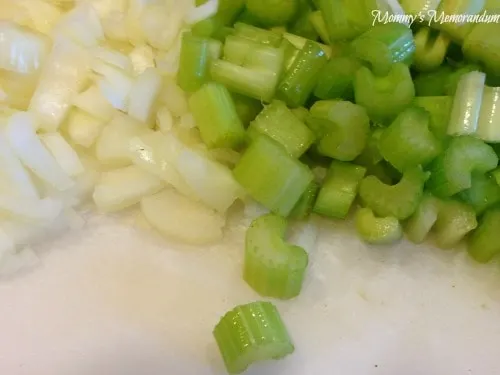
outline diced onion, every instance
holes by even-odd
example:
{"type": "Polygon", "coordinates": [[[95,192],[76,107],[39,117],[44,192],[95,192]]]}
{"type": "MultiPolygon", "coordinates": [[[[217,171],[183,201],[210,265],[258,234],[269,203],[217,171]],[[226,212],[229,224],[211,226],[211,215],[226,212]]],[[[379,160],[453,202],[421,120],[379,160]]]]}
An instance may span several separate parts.
{"type": "Polygon", "coordinates": [[[84,168],[76,152],[59,133],[47,133],[40,135],[40,138],[45,147],[49,150],[65,173],[72,177],[79,175],[84,172],[84,168]]]}
{"type": "Polygon", "coordinates": [[[173,118],[171,113],[166,106],[163,106],[158,109],[156,117],[156,124],[159,130],[165,134],[171,131],[173,126],[173,118]]]}
{"type": "Polygon", "coordinates": [[[103,120],[96,118],[85,112],[74,108],[70,114],[67,121],[66,128],[69,137],[75,144],[80,145],[86,148],[90,148],[95,143],[105,124],[103,120]]]}
{"type": "Polygon", "coordinates": [[[126,111],[128,107],[129,98],[134,82],[132,78],[123,71],[103,63],[98,66],[94,66],[94,71],[102,76],[98,81],[98,87],[103,95],[114,108],[124,111],[126,111]]]}
{"type": "Polygon", "coordinates": [[[164,82],[161,94],[159,100],[169,109],[173,116],[180,117],[185,114],[189,111],[186,95],[182,89],[176,84],[175,80],[171,79],[168,79],[164,82]]]}
{"type": "Polygon", "coordinates": [[[112,105],[108,102],[101,92],[97,86],[93,85],[86,90],[75,97],[73,104],[76,107],[98,119],[105,121],[109,121],[113,117],[115,110],[112,105]]]}
{"type": "Polygon", "coordinates": [[[161,90],[162,78],[159,74],[156,69],[148,68],[144,73],[137,77],[131,90],[128,109],[128,113],[131,117],[148,124],[151,123],[153,106],[161,90]]]}
{"type": "Polygon", "coordinates": [[[155,54],[153,50],[150,46],[146,45],[142,45],[136,47],[129,55],[130,59],[132,62],[133,68],[135,75],[139,75],[143,73],[146,69],[155,67],[155,54]]]}
{"type": "Polygon", "coordinates": [[[186,23],[191,25],[201,21],[210,17],[216,14],[218,10],[219,4],[219,0],[207,0],[203,5],[190,9],[187,13],[185,17],[186,23]]]}
{"type": "Polygon", "coordinates": [[[104,38],[104,34],[98,13],[96,11],[93,6],[87,3],[81,3],[69,12],[65,14],[53,32],[61,34],[72,39],[76,42],[86,47],[90,47],[98,45],[104,38]]]}
{"type": "Polygon", "coordinates": [[[182,14],[177,7],[168,7],[164,5],[149,5],[142,10],[141,17],[141,28],[148,43],[156,49],[167,51],[172,47],[178,35],[183,23],[183,19],[182,14]]]}
{"type": "Polygon", "coordinates": [[[132,73],[133,69],[132,62],[128,56],[118,51],[108,48],[100,46],[94,49],[94,56],[103,62],[120,69],[128,73],[132,73]]]}

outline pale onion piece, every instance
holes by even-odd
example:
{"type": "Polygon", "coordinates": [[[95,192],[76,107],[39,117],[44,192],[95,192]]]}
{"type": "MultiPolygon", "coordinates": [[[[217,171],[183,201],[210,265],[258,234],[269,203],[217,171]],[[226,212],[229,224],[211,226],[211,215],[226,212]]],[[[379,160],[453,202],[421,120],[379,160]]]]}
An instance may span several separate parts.
{"type": "Polygon", "coordinates": [[[180,174],[199,200],[209,207],[221,212],[225,212],[239,197],[243,196],[243,190],[234,178],[231,170],[227,167],[210,159],[205,156],[186,147],[179,154],[176,162],[176,166],[180,174]]]}
{"type": "Polygon", "coordinates": [[[26,110],[30,103],[31,98],[36,89],[39,75],[39,71],[31,75],[5,71],[0,72],[0,85],[5,96],[0,101],[1,105],[6,105],[19,110],[26,110]]]}
{"type": "Polygon", "coordinates": [[[116,41],[127,42],[128,44],[127,21],[125,13],[117,12],[112,12],[105,17],[101,19],[101,21],[106,38],[116,41]]]}
{"type": "Polygon", "coordinates": [[[244,219],[249,221],[248,222],[249,224],[256,219],[269,213],[271,211],[265,207],[252,199],[247,199],[249,200],[245,202],[243,213],[244,219]]]}
{"type": "Polygon", "coordinates": [[[174,117],[180,117],[185,114],[189,112],[189,108],[187,98],[185,92],[176,84],[175,79],[167,78],[163,84],[162,91],[160,95],[159,101],[165,105],[170,111],[174,117]]]}
{"type": "Polygon", "coordinates": [[[307,253],[311,255],[314,251],[316,249],[316,245],[319,233],[319,226],[318,219],[314,217],[310,217],[309,220],[292,223],[290,227],[287,232],[287,242],[294,245],[302,247],[307,253]]]}
{"type": "Polygon", "coordinates": [[[163,75],[168,76],[174,77],[177,73],[179,69],[181,48],[182,44],[182,39],[180,35],[176,40],[172,47],[167,51],[159,51],[155,59],[156,66],[160,71],[163,75]]]}
{"type": "Polygon", "coordinates": [[[203,4],[197,7],[189,9],[185,17],[185,20],[187,24],[191,25],[204,20],[216,14],[218,10],[219,4],[219,0],[208,0],[203,4]]]}
{"type": "Polygon", "coordinates": [[[111,120],[116,111],[103,95],[100,90],[96,85],[92,85],[86,90],[79,94],[74,98],[73,105],[82,111],[86,112],[94,117],[102,120],[105,122],[111,120]]]}
{"type": "Polygon", "coordinates": [[[51,198],[47,198],[41,199],[1,195],[0,196],[0,215],[25,221],[32,222],[40,222],[51,221],[60,215],[64,207],[62,202],[59,200],[51,198]]]}
{"type": "Polygon", "coordinates": [[[133,165],[121,169],[117,169],[105,172],[101,176],[95,188],[93,196],[94,201],[99,210],[103,212],[112,212],[121,210],[139,203],[143,197],[153,194],[161,190],[164,186],[164,182],[157,177],[133,165]]]}
{"type": "Polygon", "coordinates": [[[202,140],[199,130],[196,128],[185,129],[187,128],[174,127],[171,133],[186,146],[192,149],[200,150],[205,153],[208,149],[202,140]]]}
{"type": "Polygon", "coordinates": [[[39,136],[42,142],[48,150],[49,150],[65,173],[72,177],[77,176],[84,172],[84,168],[76,152],[66,140],[62,137],[60,133],[46,133],[39,136]]]}
{"type": "Polygon", "coordinates": [[[178,123],[178,127],[184,129],[191,129],[196,128],[196,125],[194,117],[191,113],[184,113],[179,119],[178,123]]]}
{"type": "Polygon", "coordinates": [[[36,115],[42,129],[49,132],[56,131],[64,120],[68,113],[74,96],[81,91],[87,82],[90,71],[91,56],[89,52],[82,47],[66,39],[57,39],[42,71],[39,82],[30,103],[29,110],[36,115]]]}
{"type": "Polygon", "coordinates": [[[16,244],[11,236],[4,230],[3,231],[3,227],[0,227],[0,261],[2,257],[2,256],[6,254],[7,253],[14,254],[16,250],[16,244]]]}
{"type": "Polygon", "coordinates": [[[153,108],[160,93],[162,82],[162,78],[156,69],[152,68],[148,68],[144,73],[137,77],[131,90],[128,108],[128,113],[131,117],[147,124],[151,124],[153,119],[153,108]]]}
{"type": "Polygon", "coordinates": [[[94,49],[94,56],[101,61],[114,67],[122,70],[128,73],[133,73],[133,66],[131,60],[127,55],[115,50],[105,47],[99,46],[94,49]]]}
{"type": "Polygon", "coordinates": [[[122,167],[132,164],[129,154],[129,141],[133,138],[146,133],[150,131],[146,125],[124,114],[119,113],[115,117],[103,130],[96,143],[96,156],[98,161],[104,165],[111,167],[122,167]]]}
{"type": "Polygon", "coordinates": [[[225,225],[225,219],[223,215],[199,203],[193,201],[183,196],[172,189],[167,189],[155,195],[144,198],[141,202],[141,211],[149,223],[159,232],[168,239],[170,239],[193,245],[202,245],[214,243],[221,240],[223,236],[223,229],[225,225]]]}
{"type": "Polygon", "coordinates": [[[96,11],[101,19],[105,17],[114,12],[124,12],[127,10],[128,0],[77,0],[77,2],[82,3],[87,3],[93,6],[96,11]]]}
{"type": "Polygon", "coordinates": [[[104,33],[98,13],[93,6],[87,3],[81,3],[64,15],[54,30],[55,34],[60,34],[70,38],[82,46],[89,47],[97,46],[100,42],[104,40],[104,33]]]}
{"type": "Polygon", "coordinates": [[[143,8],[140,21],[141,27],[144,35],[148,43],[153,47],[160,50],[167,51],[172,47],[176,40],[183,24],[183,15],[178,7],[168,7],[164,5],[150,5],[143,8]]]}
{"type": "Polygon", "coordinates": [[[161,132],[165,134],[169,133],[172,129],[174,120],[173,119],[172,115],[168,108],[165,106],[163,106],[158,109],[156,116],[156,123],[157,127],[161,132]]]}
{"type": "Polygon", "coordinates": [[[123,71],[104,63],[97,65],[95,63],[93,68],[95,72],[102,76],[98,81],[98,86],[102,94],[115,109],[126,111],[128,107],[129,99],[134,82],[133,78],[132,78],[123,71]]]}
{"type": "Polygon", "coordinates": [[[45,181],[61,191],[71,188],[75,182],[67,175],[54,158],[41,142],[36,133],[33,116],[25,112],[20,112],[11,116],[6,128],[6,133],[8,141],[13,151],[26,167],[41,179],[45,181]]]}
{"type": "Polygon", "coordinates": [[[62,13],[60,9],[54,5],[41,0],[2,0],[0,3],[0,20],[7,20],[42,33],[45,34],[49,34],[62,15],[62,13]]]}
{"type": "Polygon", "coordinates": [[[13,23],[4,21],[0,21],[0,69],[26,74],[30,74],[39,70],[41,66],[48,56],[50,48],[49,41],[45,36],[21,29],[21,28],[13,23]]]}
{"type": "Polygon", "coordinates": [[[135,46],[141,45],[146,43],[146,38],[141,27],[140,16],[141,18],[142,9],[137,9],[137,10],[129,8],[129,10],[125,16],[125,25],[127,36],[129,43],[135,46]]]}
{"type": "Polygon", "coordinates": [[[0,254],[0,276],[11,276],[23,270],[31,269],[40,263],[40,258],[36,254],[31,248],[27,247],[14,254],[10,253],[6,253],[1,256],[0,254]]]}
{"type": "Polygon", "coordinates": [[[136,76],[141,74],[149,68],[155,68],[155,53],[152,48],[148,45],[141,45],[136,47],[130,52],[129,57],[132,63],[133,69],[136,76]]]}
{"type": "Polygon", "coordinates": [[[72,142],[89,149],[96,141],[105,125],[105,121],[97,118],[85,112],[78,109],[73,109],[71,112],[65,125],[67,133],[72,142]]]}

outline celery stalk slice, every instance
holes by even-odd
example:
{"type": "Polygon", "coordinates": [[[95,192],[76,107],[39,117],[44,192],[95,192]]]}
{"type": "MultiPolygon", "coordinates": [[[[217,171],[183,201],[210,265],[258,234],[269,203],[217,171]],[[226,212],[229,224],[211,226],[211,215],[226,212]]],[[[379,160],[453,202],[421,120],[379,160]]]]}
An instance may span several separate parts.
{"type": "Polygon", "coordinates": [[[360,208],[356,213],[355,220],[355,224],[358,235],[360,236],[362,240],[370,244],[379,245],[388,245],[398,241],[401,239],[403,234],[401,226],[398,220],[393,217],[376,217],[373,212],[373,211],[368,208],[360,208]]]}
{"type": "Polygon", "coordinates": [[[470,232],[474,230],[477,226],[476,214],[473,208],[467,204],[452,200],[440,202],[438,218],[433,229],[435,242],[437,246],[443,249],[448,249],[455,246],[470,232]]]}
{"type": "Polygon", "coordinates": [[[430,195],[425,195],[416,211],[408,220],[405,225],[405,232],[408,239],[414,243],[423,243],[437,220],[439,211],[439,203],[438,199],[430,195]]]}
{"type": "Polygon", "coordinates": [[[484,89],[477,129],[475,133],[477,137],[488,143],[500,143],[500,87],[490,87],[486,86],[484,89]]]}
{"type": "Polygon", "coordinates": [[[486,212],[480,221],[479,226],[469,239],[467,247],[467,251],[472,258],[481,263],[487,263],[500,253],[500,243],[498,240],[498,235],[500,232],[500,208],[495,208],[486,212]]]}

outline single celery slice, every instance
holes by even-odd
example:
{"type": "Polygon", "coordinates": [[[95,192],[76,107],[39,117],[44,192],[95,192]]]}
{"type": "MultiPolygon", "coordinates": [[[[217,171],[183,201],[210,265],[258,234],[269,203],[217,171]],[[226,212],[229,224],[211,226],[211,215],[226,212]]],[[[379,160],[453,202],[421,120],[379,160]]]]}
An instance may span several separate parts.
{"type": "Polygon", "coordinates": [[[327,175],[320,190],[314,206],[314,212],[325,216],[343,219],[347,216],[357,194],[359,185],[366,172],[366,168],[356,165],[343,162],[334,161],[330,167],[327,175]]]}
{"type": "Polygon", "coordinates": [[[269,26],[284,25],[291,21],[296,14],[299,8],[299,0],[246,0],[246,7],[249,13],[255,17],[262,25],[269,26]]]}
{"type": "Polygon", "coordinates": [[[461,64],[461,62],[457,68],[450,74],[446,83],[446,95],[455,96],[459,83],[465,74],[466,75],[472,72],[482,72],[482,67],[476,64],[461,64]]]}
{"type": "Polygon", "coordinates": [[[382,77],[376,76],[366,67],[359,68],[355,76],[354,83],[354,90],[356,103],[365,107],[371,119],[377,122],[384,123],[392,121],[399,113],[411,103],[415,95],[415,90],[409,69],[405,64],[397,63],[392,68],[388,75],[382,77]]]}
{"type": "Polygon", "coordinates": [[[260,112],[262,111],[263,107],[261,102],[255,99],[245,96],[237,94],[232,94],[233,101],[237,112],[240,119],[244,126],[244,127],[248,127],[251,121],[253,121],[260,112]]]}
{"type": "Polygon", "coordinates": [[[354,38],[362,33],[371,27],[373,20],[370,13],[374,8],[367,4],[368,2],[357,0],[346,1],[344,0],[319,0],[317,5],[319,10],[321,10],[329,35],[330,41],[345,40],[349,40],[354,38]]]}
{"type": "Polygon", "coordinates": [[[308,41],[298,54],[293,63],[284,76],[278,86],[277,95],[287,103],[291,107],[299,107],[304,105],[313,91],[318,79],[318,74],[321,70],[328,60],[324,52],[316,43],[308,41]]]}
{"type": "Polygon", "coordinates": [[[312,25],[322,41],[327,44],[331,44],[330,36],[329,35],[327,26],[324,19],[321,11],[314,11],[316,12],[311,12],[309,15],[309,19],[312,25]]]}
{"type": "Polygon", "coordinates": [[[434,71],[426,73],[419,74],[414,80],[415,90],[417,96],[428,96],[426,97],[443,96],[447,95],[447,86],[450,76],[453,72],[453,68],[448,65],[443,65],[434,71]]]}
{"type": "Polygon", "coordinates": [[[226,38],[226,42],[224,46],[224,60],[225,60],[234,64],[254,69],[262,69],[280,73],[284,60],[284,50],[280,48],[276,48],[261,44],[242,37],[230,35],[226,38]]]}
{"type": "Polygon", "coordinates": [[[411,216],[416,210],[423,196],[423,191],[424,185],[430,173],[424,172],[419,168],[413,168],[404,172],[402,179],[395,185],[387,185],[383,183],[377,178],[373,176],[368,176],[361,182],[359,192],[360,197],[364,204],[375,212],[376,215],[383,217],[394,217],[400,220],[403,220],[411,216]]]}
{"type": "Polygon", "coordinates": [[[494,257],[500,253],[500,243],[498,240],[498,235],[500,232],[500,208],[497,207],[487,211],[481,219],[478,227],[469,239],[467,246],[467,250],[470,256],[478,262],[482,263],[486,263],[492,260],[494,257]]]}
{"type": "Polygon", "coordinates": [[[461,200],[467,203],[473,207],[477,215],[479,215],[492,206],[500,201],[500,187],[496,182],[495,178],[484,174],[472,173],[472,183],[470,188],[459,193],[458,196],[461,200]]]}
{"type": "Polygon", "coordinates": [[[370,167],[375,165],[382,161],[383,157],[380,152],[379,146],[379,142],[383,132],[383,129],[379,128],[373,130],[370,135],[366,146],[361,154],[355,159],[355,163],[366,167],[370,167]]]}
{"type": "Polygon", "coordinates": [[[484,89],[482,102],[480,107],[480,111],[477,130],[476,131],[476,136],[486,142],[493,143],[500,143],[500,87],[490,87],[486,86],[484,89]]]}
{"type": "Polygon", "coordinates": [[[181,52],[180,56],[179,71],[177,77],[177,83],[184,91],[193,92],[199,89],[208,79],[208,70],[210,54],[209,44],[209,39],[197,37],[189,33],[184,33],[182,37],[181,52]]]}
{"type": "Polygon", "coordinates": [[[239,161],[233,171],[236,180],[255,200],[274,212],[283,216],[288,216],[291,211],[314,178],[312,172],[304,165],[297,160],[289,156],[285,149],[280,145],[266,136],[262,135],[254,140],[239,161]]]}
{"type": "Polygon", "coordinates": [[[294,349],[291,339],[276,307],[269,302],[255,302],[239,306],[224,315],[214,329],[213,334],[218,346],[227,370],[231,374],[240,374],[255,362],[274,359],[280,359],[292,353],[294,349]]]}
{"type": "Polygon", "coordinates": [[[356,212],[355,221],[355,226],[358,234],[362,240],[370,244],[379,245],[388,245],[398,241],[402,238],[403,232],[400,223],[395,217],[376,217],[373,212],[373,211],[368,208],[361,208],[356,212]]]}
{"type": "Polygon", "coordinates": [[[239,22],[234,25],[235,35],[252,40],[253,41],[276,48],[280,46],[282,40],[282,36],[280,34],[244,23],[239,22]]]}
{"type": "Polygon", "coordinates": [[[439,211],[439,200],[431,195],[425,195],[419,205],[415,213],[410,217],[405,225],[405,232],[408,239],[414,243],[423,243],[437,220],[439,211]]]}
{"type": "Polygon", "coordinates": [[[416,97],[413,102],[413,105],[425,109],[428,113],[430,117],[429,128],[438,139],[442,139],[446,137],[453,100],[451,96],[423,96],[421,97],[416,97]]]}
{"type": "Polygon", "coordinates": [[[453,136],[460,135],[469,135],[476,132],[480,113],[486,75],[480,72],[473,72],[463,75],[458,84],[453,103],[448,130],[448,134],[453,136]]]}
{"type": "Polygon", "coordinates": [[[291,112],[283,102],[275,100],[262,111],[251,124],[248,130],[251,137],[261,134],[264,134],[281,144],[292,157],[298,158],[311,146],[315,139],[313,132],[291,112]]]}
{"type": "Polygon", "coordinates": [[[452,200],[440,202],[438,217],[433,229],[435,242],[437,246],[443,249],[447,249],[456,246],[466,235],[477,227],[476,215],[473,208],[467,204],[452,200]]]}
{"type": "Polygon", "coordinates": [[[355,75],[360,65],[359,61],[351,56],[340,56],[331,59],[323,68],[319,74],[317,84],[314,93],[315,96],[320,99],[340,99],[338,98],[351,99],[354,97],[353,82],[355,75]]]}
{"type": "Polygon", "coordinates": [[[471,31],[465,38],[463,45],[463,53],[469,60],[481,63],[486,67],[487,71],[495,75],[500,75],[500,38],[498,37],[500,34],[500,24],[498,22],[484,23],[479,23],[474,25],[471,31]]]}
{"type": "Polygon", "coordinates": [[[230,93],[223,85],[216,83],[209,83],[205,85],[189,98],[189,107],[194,117],[204,143],[210,148],[236,148],[242,145],[245,141],[246,137],[245,130],[236,110],[235,106],[230,93]]]}
{"type": "Polygon", "coordinates": [[[431,71],[439,67],[445,59],[448,48],[451,42],[450,38],[444,32],[436,32],[428,27],[421,27],[415,35],[415,47],[414,65],[418,71],[431,71]]]}
{"type": "Polygon", "coordinates": [[[319,186],[317,182],[313,180],[302,195],[297,203],[294,207],[289,216],[291,218],[300,220],[304,219],[308,217],[312,211],[319,191],[319,186]]]}
{"type": "Polygon", "coordinates": [[[425,166],[440,154],[441,150],[441,144],[429,130],[429,114],[424,110],[417,107],[409,107],[398,115],[394,122],[381,134],[379,145],[379,149],[383,157],[397,169],[401,171],[420,165],[425,166]]]}
{"type": "Polygon", "coordinates": [[[308,262],[308,256],[306,251],[300,247],[286,243],[284,239],[287,227],[287,220],[274,214],[269,214],[260,217],[253,222],[247,231],[246,238],[245,257],[243,275],[244,280],[258,293],[263,296],[284,299],[290,299],[300,294],[308,262]]]}
{"type": "Polygon", "coordinates": [[[313,43],[317,46],[320,47],[328,58],[339,55],[343,50],[343,45],[332,45],[334,46],[327,45],[310,40],[300,36],[288,33],[283,33],[283,37],[298,49],[302,50],[307,43],[313,43]]]}
{"type": "Polygon", "coordinates": [[[291,109],[291,112],[301,121],[305,123],[308,116],[309,116],[309,112],[306,108],[302,107],[298,107],[298,108],[291,109]]]}
{"type": "Polygon", "coordinates": [[[471,172],[485,173],[496,168],[498,162],[498,158],[493,148],[482,141],[468,136],[465,136],[452,139],[447,149],[434,162],[431,169],[432,174],[426,186],[437,196],[444,198],[452,196],[471,187],[471,172]]]}
{"type": "Polygon", "coordinates": [[[370,132],[370,128],[369,119],[363,107],[357,105],[346,101],[333,101],[319,101],[314,104],[310,111],[310,116],[307,121],[316,133],[319,139],[317,147],[319,153],[342,161],[351,161],[361,154],[366,145],[370,132]]]}

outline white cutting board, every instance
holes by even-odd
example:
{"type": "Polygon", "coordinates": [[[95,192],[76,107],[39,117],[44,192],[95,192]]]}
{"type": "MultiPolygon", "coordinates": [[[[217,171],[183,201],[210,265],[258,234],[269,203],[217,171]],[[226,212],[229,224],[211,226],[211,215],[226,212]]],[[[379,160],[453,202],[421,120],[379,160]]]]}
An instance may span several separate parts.
{"type": "MultiPolygon", "coordinates": [[[[225,374],[211,332],[219,317],[235,305],[260,299],[240,278],[243,233],[239,226],[230,231],[226,243],[216,248],[190,249],[168,244],[152,234],[133,226],[133,219],[92,216],[83,230],[71,233],[43,247],[42,265],[30,272],[0,283],[0,375],[192,375],[225,374]]],[[[308,278],[301,296],[293,301],[277,303],[296,345],[296,353],[282,361],[255,366],[248,374],[327,375],[500,375],[500,277],[495,266],[476,266],[461,254],[404,244],[390,248],[366,247],[342,225],[330,222],[323,227],[320,245],[312,256],[308,278]]]]}

